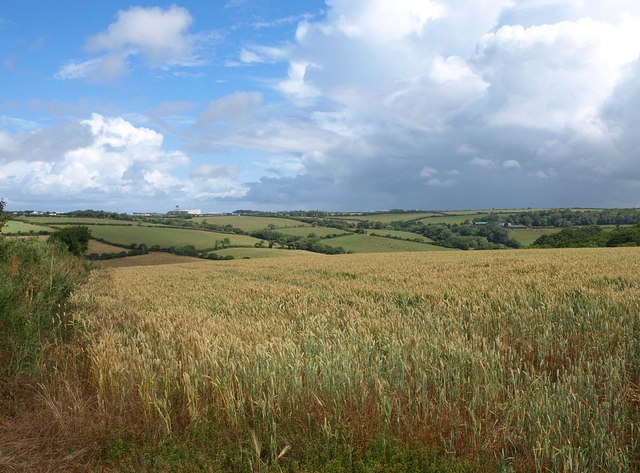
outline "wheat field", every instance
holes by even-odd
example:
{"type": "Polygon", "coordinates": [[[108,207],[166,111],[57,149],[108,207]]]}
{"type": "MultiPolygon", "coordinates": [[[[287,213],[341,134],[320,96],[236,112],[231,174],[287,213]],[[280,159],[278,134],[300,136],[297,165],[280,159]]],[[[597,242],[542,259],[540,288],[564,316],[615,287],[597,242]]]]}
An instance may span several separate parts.
{"type": "Polygon", "coordinates": [[[86,355],[98,405],[113,429],[132,424],[157,436],[178,435],[196,424],[215,425],[220,434],[251,440],[255,448],[247,450],[247,464],[287,468],[287,461],[310,442],[328,448],[339,443],[355,449],[380,436],[432,447],[446,455],[477,460],[503,471],[626,472],[638,469],[640,433],[640,249],[618,249],[418,253],[327,256],[109,269],[95,272],[90,282],[74,295],[74,322],[86,355]]]}

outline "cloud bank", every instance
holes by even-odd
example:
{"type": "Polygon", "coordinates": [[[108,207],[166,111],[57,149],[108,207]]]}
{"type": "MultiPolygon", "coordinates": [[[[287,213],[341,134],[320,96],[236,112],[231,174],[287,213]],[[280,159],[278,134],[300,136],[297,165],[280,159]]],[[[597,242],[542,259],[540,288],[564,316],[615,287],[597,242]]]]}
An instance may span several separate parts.
{"type": "Polygon", "coordinates": [[[156,207],[151,202],[158,200],[166,206],[177,201],[188,200],[205,200],[242,194],[244,190],[236,181],[237,169],[223,166],[202,166],[193,172],[191,178],[176,177],[176,171],[189,166],[190,158],[184,152],[165,149],[163,135],[149,128],[137,127],[120,117],[110,118],[94,113],[90,118],[81,122],[76,126],[70,125],[38,130],[27,135],[0,135],[0,188],[12,189],[11,200],[17,202],[36,202],[48,209],[47,204],[55,203],[82,202],[102,208],[156,207]],[[55,147],[49,147],[53,133],[58,136],[55,147]],[[21,153],[20,149],[32,149],[28,154],[21,153]]]}
{"type": "MultiPolygon", "coordinates": [[[[246,199],[279,205],[302,201],[311,206],[335,208],[421,208],[601,205],[640,205],[640,139],[633,134],[633,122],[639,103],[640,4],[630,1],[613,1],[605,7],[597,1],[433,1],[331,0],[324,20],[299,24],[294,41],[280,50],[290,66],[288,75],[274,85],[298,112],[297,119],[281,122],[263,141],[271,144],[277,135],[299,136],[300,128],[311,130],[310,136],[299,140],[297,153],[306,172],[296,178],[268,179],[252,184],[246,199]],[[319,146],[312,146],[313,136],[323,137],[319,146]]],[[[265,50],[246,48],[240,56],[250,63],[265,50]]],[[[236,131],[248,142],[252,141],[250,129],[236,131]]]]}
{"type": "MultiPolygon", "coordinates": [[[[213,210],[244,208],[319,208],[332,209],[545,207],[552,206],[640,206],[640,136],[635,129],[640,117],[640,4],[635,0],[396,0],[327,0],[324,15],[301,16],[294,35],[275,41],[249,39],[239,46],[228,70],[254,78],[254,89],[243,86],[197,104],[185,102],[181,96],[168,97],[172,106],[158,106],[146,118],[145,127],[138,127],[121,117],[95,115],[84,120],[34,129],[0,131],[0,186],[16,191],[25,202],[31,196],[66,196],[70,199],[151,202],[164,205],[175,199],[213,210]],[[162,134],[171,135],[180,145],[168,151],[162,134]]],[[[186,9],[174,6],[124,9],[106,29],[87,40],[86,49],[92,56],[87,61],[69,63],[57,72],[58,79],[117,77],[126,73],[134,56],[153,69],[198,63],[198,37],[189,32],[194,19],[186,9]]]]}

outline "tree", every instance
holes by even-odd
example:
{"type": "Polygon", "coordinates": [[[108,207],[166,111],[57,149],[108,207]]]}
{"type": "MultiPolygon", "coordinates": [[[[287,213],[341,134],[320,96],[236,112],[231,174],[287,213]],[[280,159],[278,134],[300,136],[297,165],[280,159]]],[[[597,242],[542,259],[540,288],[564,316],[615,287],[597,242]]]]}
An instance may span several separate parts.
{"type": "Polygon", "coordinates": [[[80,256],[88,250],[88,243],[91,236],[89,228],[85,226],[71,226],[55,232],[49,239],[49,243],[59,242],[63,244],[71,253],[80,256]]]}
{"type": "Polygon", "coordinates": [[[4,212],[5,204],[4,200],[0,199],[0,230],[1,232],[2,228],[6,222],[7,218],[4,212]]]}
{"type": "Polygon", "coordinates": [[[197,257],[199,254],[197,250],[194,245],[187,245],[178,248],[175,250],[175,254],[182,256],[188,256],[197,257]]]}

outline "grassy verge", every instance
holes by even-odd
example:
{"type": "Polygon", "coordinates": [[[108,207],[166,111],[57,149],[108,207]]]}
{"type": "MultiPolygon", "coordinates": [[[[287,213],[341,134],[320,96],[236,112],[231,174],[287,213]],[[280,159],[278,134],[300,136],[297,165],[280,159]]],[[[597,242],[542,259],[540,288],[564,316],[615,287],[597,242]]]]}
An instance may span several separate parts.
{"type": "Polygon", "coordinates": [[[5,375],[34,374],[41,364],[44,349],[51,343],[65,338],[68,322],[65,310],[66,301],[73,288],[85,278],[86,269],[83,261],[72,256],[59,246],[46,244],[35,239],[18,239],[14,240],[0,240],[0,355],[5,375]]]}
{"type": "Polygon", "coordinates": [[[96,451],[95,442],[99,440],[94,413],[89,413],[91,402],[87,384],[80,380],[83,356],[79,350],[71,350],[74,333],[69,314],[69,295],[86,279],[87,269],[83,260],[71,255],[59,246],[32,239],[18,239],[6,240],[0,238],[0,471],[80,471],[88,464],[96,451]]]}

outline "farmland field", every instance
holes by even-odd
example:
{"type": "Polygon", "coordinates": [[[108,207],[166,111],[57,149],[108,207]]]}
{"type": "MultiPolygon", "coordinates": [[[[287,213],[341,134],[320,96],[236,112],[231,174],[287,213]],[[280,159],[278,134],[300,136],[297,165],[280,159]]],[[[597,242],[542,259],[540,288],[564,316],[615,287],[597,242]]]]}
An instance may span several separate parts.
{"type": "Polygon", "coordinates": [[[297,227],[310,226],[309,224],[290,219],[273,217],[247,216],[205,216],[192,218],[194,222],[201,222],[205,221],[210,224],[221,225],[221,226],[228,225],[238,228],[247,232],[251,232],[266,229],[271,225],[275,227],[297,227]]]}
{"type": "Polygon", "coordinates": [[[524,246],[529,246],[534,243],[536,239],[543,235],[557,233],[562,229],[556,228],[543,228],[541,229],[509,229],[509,236],[519,242],[524,246]]]}
{"type": "Polygon", "coordinates": [[[362,215],[363,216],[331,216],[325,217],[329,220],[333,220],[337,222],[347,222],[345,223],[356,225],[362,221],[366,220],[366,216],[362,215]]]}
{"type": "MultiPolygon", "coordinates": [[[[426,224],[462,224],[465,220],[481,219],[486,217],[491,213],[498,213],[504,216],[505,215],[529,211],[534,211],[531,209],[524,209],[520,210],[508,209],[506,210],[474,210],[452,211],[425,213],[423,217],[419,219],[420,222],[426,224]]],[[[408,218],[402,218],[396,220],[411,220],[408,218]]]]}
{"type": "Polygon", "coordinates": [[[52,229],[45,226],[37,225],[15,220],[8,220],[2,228],[2,233],[16,233],[20,232],[27,233],[33,231],[33,232],[46,231],[52,231],[52,229]]]}
{"type": "Polygon", "coordinates": [[[163,227],[131,226],[111,226],[95,225],[89,227],[94,238],[100,238],[112,243],[125,244],[134,243],[139,244],[143,243],[150,247],[156,245],[162,247],[194,245],[199,250],[213,247],[216,240],[221,240],[228,237],[232,246],[252,246],[260,240],[247,236],[194,230],[163,227]]]}
{"type": "Polygon", "coordinates": [[[429,212],[417,212],[415,213],[407,212],[391,214],[374,214],[354,216],[336,217],[330,217],[344,220],[357,222],[358,221],[363,221],[380,222],[386,224],[396,221],[418,220],[422,218],[435,216],[439,213],[429,212]]]}
{"type": "Polygon", "coordinates": [[[441,251],[445,250],[456,251],[430,244],[407,241],[402,241],[388,238],[357,234],[345,236],[322,240],[321,242],[330,246],[337,247],[341,247],[348,251],[356,253],[371,253],[394,252],[411,252],[434,251],[441,251]]]}
{"type": "Polygon", "coordinates": [[[285,228],[276,229],[278,232],[290,235],[306,237],[311,234],[314,234],[318,237],[323,238],[329,235],[340,235],[350,233],[350,232],[343,230],[335,228],[327,227],[316,227],[309,226],[305,227],[285,228]]]}
{"type": "Polygon", "coordinates": [[[23,220],[36,224],[64,225],[68,224],[81,225],[90,225],[94,224],[111,225],[137,225],[137,222],[131,221],[100,218],[78,217],[54,216],[26,216],[23,220]]]}
{"type": "MultiPolygon", "coordinates": [[[[407,254],[323,256],[173,265],[168,279],[166,266],[110,269],[106,275],[99,272],[74,296],[76,326],[83,329],[88,377],[96,396],[95,415],[113,432],[154,432],[154,438],[165,439],[157,449],[112,442],[107,465],[113,471],[201,471],[387,471],[384,466],[356,469],[353,462],[365,461],[371,446],[383,438],[387,446],[398,440],[417,449],[424,447],[469,462],[431,471],[529,471],[620,472],[637,471],[640,435],[639,397],[640,333],[640,249],[616,249],[417,253],[407,254]]],[[[387,459],[389,467],[405,457],[387,459]]]]}
{"type": "Polygon", "coordinates": [[[461,224],[468,220],[472,220],[475,218],[482,218],[488,214],[479,214],[475,213],[473,214],[455,214],[444,216],[438,216],[423,218],[418,221],[425,224],[461,224]]]}
{"type": "Polygon", "coordinates": [[[225,248],[227,249],[217,250],[213,252],[220,256],[232,255],[235,259],[250,258],[252,259],[273,258],[296,257],[314,255],[311,252],[299,250],[293,250],[266,248],[225,248]]]}
{"type": "Polygon", "coordinates": [[[148,266],[169,265],[185,263],[203,262],[205,265],[208,261],[201,259],[192,257],[184,256],[161,252],[153,252],[148,254],[135,256],[130,256],[106,260],[100,260],[93,262],[96,266],[104,268],[140,267],[148,266]]]}
{"type": "Polygon", "coordinates": [[[418,240],[427,243],[434,242],[429,238],[419,234],[403,231],[399,231],[383,229],[381,230],[367,230],[367,234],[372,235],[376,235],[384,237],[399,238],[405,240],[418,240]]]}
{"type": "Polygon", "coordinates": [[[468,215],[487,214],[491,213],[508,214],[515,214],[525,212],[534,212],[542,210],[550,210],[543,208],[528,208],[524,209],[490,209],[468,210],[461,210],[443,211],[442,213],[446,214],[463,215],[468,215]]]}
{"type": "Polygon", "coordinates": [[[126,250],[125,248],[110,245],[91,239],[88,243],[88,248],[86,252],[88,255],[93,253],[97,254],[114,253],[119,253],[126,250]]]}

